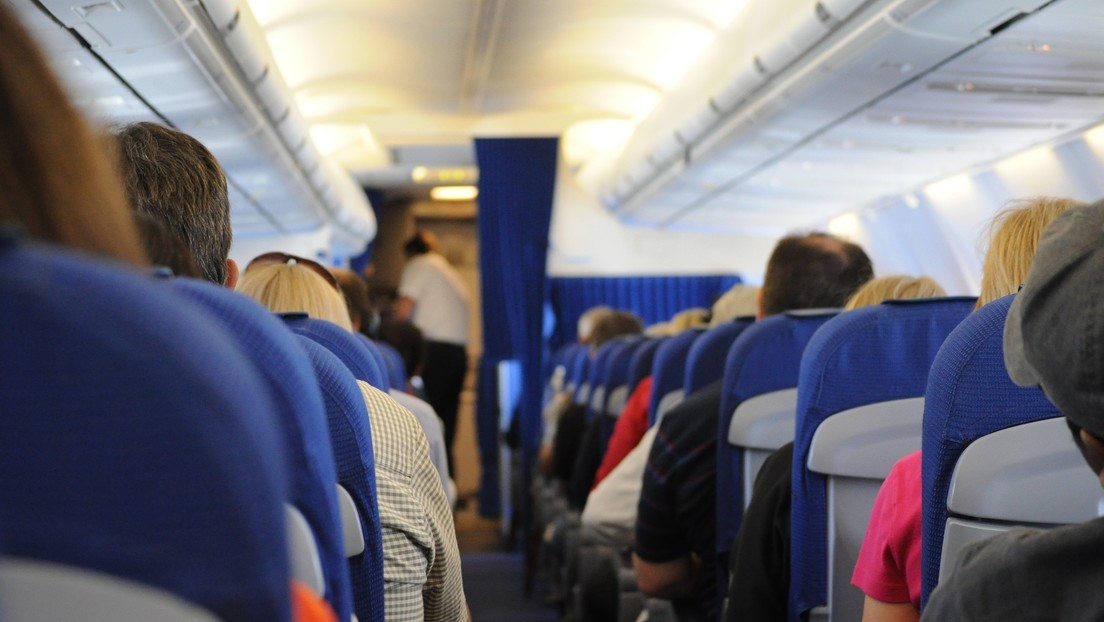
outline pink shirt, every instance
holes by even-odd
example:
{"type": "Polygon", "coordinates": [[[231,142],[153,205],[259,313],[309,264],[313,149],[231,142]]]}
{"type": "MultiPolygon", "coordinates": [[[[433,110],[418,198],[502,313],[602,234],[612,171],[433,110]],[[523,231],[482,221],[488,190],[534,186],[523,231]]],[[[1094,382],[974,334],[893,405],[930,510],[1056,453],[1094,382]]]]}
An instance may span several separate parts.
{"type": "Polygon", "coordinates": [[[899,460],[893,467],[879,491],[873,507],[869,523],[851,582],[868,596],[886,603],[911,603],[919,609],[921,589],[921,451],[916,451],[899,460]]]}

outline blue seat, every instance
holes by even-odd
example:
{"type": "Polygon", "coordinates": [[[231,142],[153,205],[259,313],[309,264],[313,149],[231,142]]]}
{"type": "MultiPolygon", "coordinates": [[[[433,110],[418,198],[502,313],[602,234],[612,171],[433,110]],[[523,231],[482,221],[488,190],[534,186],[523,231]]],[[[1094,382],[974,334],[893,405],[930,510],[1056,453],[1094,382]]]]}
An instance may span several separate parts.
{"type": "Polygon", "coordinates": [[[608,342],[599,347],[589,366],[587,383],[590,388],[588,399],[586,405],[586,415],[588,420],[605,412],[605,404],[608,397],[607,387],[610,361],[613,355],[619,350],[622,340],[616,339],[608,342]]]}
{"type": "Polygon", "coordinates": [[[704,331],[692,329],[666,339],[657,348],[652,366],[653,386],[648,413],[649,425],[653,425],[667,410],[680,402],[683,397],[683,384],[688,352],[696,339],[704,331]]]}
{"type": "Polygon", "coordinates": [[[385,371],[381,367],[376,357],[367,345],[350,332],[333,323],[309,317],[301,313],[286,313],[280,315],[289,328],[296,334],[305,336],[324,347],[340,359],[352,373],[355,378],[366,382],[376,388],[386,392],[389,388],[385,371]]]}
{"type": "Polygon", "coordinates": [[[578,344],[573,342],[562,345],[550,354],[545,367],[547,378],[542,399],[542,407],[548,404],[552,399],[555,391],[567,388],[569,362],[578,344]]]}
{"type": "Polygon", "coordinates": [[[601,422],[601,444],[604,453],[619,417],[632,391],[635,387],[628,384],[631,362],[636,350],[649,340],[637,337],[629,339],[619,340],[615,351],[610,355],[606,380],[606,396],[603,415],[601,422]]]}
{"type": "MultiPolygon", "coordinates": [[[[755,473],[767,455],[793,439],[794,414],[796,406],[796,390],[802,353],[815,332],[827,321],[836,315],[837,310],[823,310],[816,312],[803,312],[775,315],[754,323],[742,332],[730,346],[723,372],[724,388],[718,421],[717,466],[716,543],[721,578],[728,575],[727,560],[730,548],[738,532],[755,473]],[[761,419],[748,422],[752,438],[740,438],[743,443],[754,440],[753,446],[732,444],[730,430],[738,408],[755,405],[757,399],[770,399],[780,395],[784,400],[780,421],[765,421],[761,419]]],[[[724,590],[727,582],[720,579],[717,584],[724,590]]]]}
{"type": "Polygon", "coordinates": [[[293,474],[291,504],[300,511],[306,520],[316,541],[325,584],[325,595],[340,620],[348,620],[351,609],[351,590],[341,534],[341,525],[334,485],[337,477],[326,416],[314,371],[294,336],[280,320],[262,306],[225,288],[200,280],[179,278],[168,282],[174,290],[210,311],[238,341],[276,398],[275,415],[288,450],[288,461],[293,474]]]}
{"type": "Polygon", "coordinates": [[[384,587],[382,538],[380,517],[377,503],[374,458],[370,425],[366,404],[352,373],[337,356],[305,335],[298,335],[301,346],[309,358],[321,388],[337,470],[337,481],[351,496],[360,517],[365,551],[348,559],[349,573],[352,581],[355,611],[359,620],[384,620],[384,587]]]}
{"type": "Polygon", "coordinates": [[[392,381],[393,372],[388,357],[382,350],[381,345],[360,333],[353,333],[353,336],[363,345],[366,350],[372,357],[383,378],[383,384],[380,386],[372,385],[384,392],[389,391],[392,387],[396,386],[401,390],[405,385],[405,379],[401,381],[398,385],[394,385],[392,381]]]}
{"type": "Polygon", "coordinates": [[[369,340],[378,350],[385,360],[390,387],[400,391],[405,391],[407,387],[407,371],[401,355],[394,347],[387,343],[382,341],[373,341],[369,340]]]}
{"type": "Polygon", "coordinates": [[[923,509],[922,532],[922,606],[938,582],[941,551],[948,517],[947,500],[953,471],[961,454],[974,441],[990,433],[1026,423],[1059,416],[1059,412],[1038,388],[1025,388],[1015,385],[1007,374],[1003,356],[1003,332],[1006,316],[1014,296],[1009,296],[987,304],[967,318],[947,339],[932,366],[925,398],[922,445],[923,509]]]}
{"type": "Polygon", "coordinates": [[[629,384],[632,360],[637,350],[650,340],[645,338],[635,337],[635,338],[620,340],[617,348],[611,355],[608,367],[608,373],[606,378],[608,395],[606,400],[605,413],[614,418],[618,417],[628,398],[635,386],[629,384]]]}
{"type": "Polygon", "coordinates": [[[972,310],[974,298],[944,298],[893,301],[844,313],[824,324],[811,339],[803,355],[799,376],[794,451],[791,520],[791,579],[788,617],[796,622],[804,613],[828,603],[828,524],[826,475],[808,469],[808,463],[814,435],[826,419],[847,410],[870,404],[923,396],[931,363],[946,337],[972,310]]]}
{"type": "Polygon", "coordinates": [[[740,318],[705,331],[695,340],[687,354],[686,365],[683,382],[683,393],[688,395],[722,378],[726,358],[732,344],[742,331],[754,322],[754,318],[740,318]]]}
{"type": "Polygon", "coordinates": [[[580,344],[573,352],[568,362],[565,388],[572,393],[574,403],[585,403],[589,396],[589,388],[588,379],[590,360],[590,347],[580,344]]]}
{"type": "Polygon", "coordinates": [[[667,338],[658,338],[656,339],[647,339],[636,348],[630,360],[626,385],[630,387],[629,392],[630,394],[643,379],[651,375],[655,357],[659,347],[667,338]]]}
{"type": "Polygon", "coordinates": [[[289,579],[284,506],[290,478],[270,390],[223,324],[163,284],[88,257],[6,241],[0,244],[0,343],[0,397],[4,404],[0,425],[0,535],[5,554],[84,568],[166,590],[229,621],[289,621],[289,579]]]}

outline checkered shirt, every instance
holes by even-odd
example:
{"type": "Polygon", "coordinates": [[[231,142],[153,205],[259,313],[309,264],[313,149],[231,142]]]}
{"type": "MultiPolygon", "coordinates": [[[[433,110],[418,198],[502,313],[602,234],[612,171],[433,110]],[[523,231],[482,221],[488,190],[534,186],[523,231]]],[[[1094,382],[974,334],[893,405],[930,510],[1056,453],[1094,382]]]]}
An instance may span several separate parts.
{"type": "Polygon", "coordinates": [[[451,511],[437,472],[430,459],[427,439],[415,417],[388,395],[358,380],[368,410],[376,465],[377,496],[381,522],[384,554],[385,614],[388,621],[466,621],[467,611],[462,582],[460,561],[451,511]]]}

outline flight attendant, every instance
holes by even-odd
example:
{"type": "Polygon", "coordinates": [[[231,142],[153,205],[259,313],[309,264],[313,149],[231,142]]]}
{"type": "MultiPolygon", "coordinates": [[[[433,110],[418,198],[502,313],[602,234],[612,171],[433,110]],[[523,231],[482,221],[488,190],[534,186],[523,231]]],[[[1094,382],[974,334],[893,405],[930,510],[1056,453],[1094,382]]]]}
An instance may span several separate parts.
{"type": "Polygon", "coordinates": [[[433,407],[444,422],[446,446],[450,472],[455,476],[452,446],[455,435],[459,400],[467,370],[467,358],[469,294],[459,275],[439,251],[439,242],[431,232],[417,231],[404,245],[407,262],[401,277],[395,313],[398,318],[411,320],[424,334],[427,344],[422,376],[427,400],[433,407]]]}

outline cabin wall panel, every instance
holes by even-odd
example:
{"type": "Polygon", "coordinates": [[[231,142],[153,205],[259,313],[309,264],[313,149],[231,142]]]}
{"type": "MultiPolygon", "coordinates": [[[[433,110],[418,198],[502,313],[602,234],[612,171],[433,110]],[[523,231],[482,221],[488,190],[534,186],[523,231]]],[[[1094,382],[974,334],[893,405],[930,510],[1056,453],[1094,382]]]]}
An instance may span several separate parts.
{"type": "Polygon", "coordinates": [[[740,274],[745,282],[759,283],[768,257],[777,239],[785,234],[785,230],[770,230],[744,235],[697,230],[659,229],[632,226],[622,222],[601,206],[597,200],[580,188],[567,166],[560,165],[550,231],[547,270],[552,277],[594,276],[740,274]]]}

